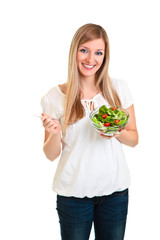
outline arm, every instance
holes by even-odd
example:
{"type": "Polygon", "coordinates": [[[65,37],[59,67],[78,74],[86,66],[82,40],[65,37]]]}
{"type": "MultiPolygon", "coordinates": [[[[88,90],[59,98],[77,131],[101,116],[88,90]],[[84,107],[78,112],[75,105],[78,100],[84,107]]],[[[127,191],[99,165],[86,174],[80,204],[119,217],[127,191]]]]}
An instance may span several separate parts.
{"type": "Polygon", "coordinates": [[[135,113],[134,109],[134,105],[132,105],[127,109],[126,109],[128,112],[130,117],[129,118],[129,122],[125,129],[125,130],[122,131],[119,135],[115,136],[117,139],[118,140],[122,143],[128,146],[135,147],[138,143],[138,138],[139,140],[138,133],[136,125],[135,113]]]}
{"type": "Polygon", "coordinates": [[[45,114],[42,114],[42,118],[41,119],[43,123],[43,125],[45,129],[45,137],[43,146],[43,150],[46,156],[49,160],[53,161],[60,155],[61,149],[61,137],[60,133],[61,131],[61,127],[58,121],[53,119],[45,114]]]}

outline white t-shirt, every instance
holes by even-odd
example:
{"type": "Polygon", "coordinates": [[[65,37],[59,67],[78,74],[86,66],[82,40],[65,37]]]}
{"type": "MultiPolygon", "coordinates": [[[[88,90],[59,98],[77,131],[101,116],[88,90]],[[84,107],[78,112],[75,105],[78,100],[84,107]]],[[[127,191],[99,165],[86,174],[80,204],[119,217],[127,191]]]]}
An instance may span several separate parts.
{"type": "MultiPolygon", "coordinates": [[[[108,195],[116,191],[121,191],[129,187],[130,183],[130,174],[125,159],[121,143],[114,137],[110,139],[106,139],[100,136],[90,124],[89,119],[90,107],[90,103],[94,103],[94,107],[96,107],[104,105],[109,106],[107,102],[100,93],[90,99],[81,100],[81,101],[85,109],[86,116],[76,123],[67,127],[66,134],[62,139],[62,150],[54,178],[52,188],[58,194],[64,196],[72,196],[81,198],[108,195]]],[[[64,112],[65,94],[63,94],[59,86],[55,86],[41,99],[41,103],[44,113],[58,119],[62,120],[64,116],[64,112]]],[[[122,80],[112,79],[112,83],[118,94],[121,100],[123,109],[125,109],[134,104],[126,82],[122,80]]]]}

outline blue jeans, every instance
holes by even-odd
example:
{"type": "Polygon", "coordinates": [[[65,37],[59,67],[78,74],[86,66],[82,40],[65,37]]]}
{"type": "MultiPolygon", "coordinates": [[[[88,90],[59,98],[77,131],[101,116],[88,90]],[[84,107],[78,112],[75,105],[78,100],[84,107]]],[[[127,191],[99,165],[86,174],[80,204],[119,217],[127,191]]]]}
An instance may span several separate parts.
{"type": "Polygon", "coordinates": [[[111,195],[98,197],[88,198],[87,197],[83,198],[67,197],[57,195],[57,210],[59,218],[61,234],[61,240],[89,240],[90,233],[91,231],[92,223],[94,223],[95,239],[98,240],[123,240],[125,231],[126,221],[128,209],[128,189],[120,192],[115,192],[111,195]]]}

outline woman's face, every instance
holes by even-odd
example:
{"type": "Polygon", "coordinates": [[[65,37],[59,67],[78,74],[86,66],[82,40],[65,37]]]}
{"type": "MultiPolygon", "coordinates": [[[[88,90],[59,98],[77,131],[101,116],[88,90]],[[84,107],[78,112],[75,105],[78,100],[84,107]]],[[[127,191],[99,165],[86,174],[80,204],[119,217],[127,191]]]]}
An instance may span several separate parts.
{"type": "Polygon", "coordinates": [[[98,71],[101,66],[103,62],[105,51],[105,44],[103,40],[104,39],[94,39],[96,40],[89,41],[79,46],[77,53],[77,66],[79,71],[82,76],[87,77],[94,77],[96,72],[98,71]]]}

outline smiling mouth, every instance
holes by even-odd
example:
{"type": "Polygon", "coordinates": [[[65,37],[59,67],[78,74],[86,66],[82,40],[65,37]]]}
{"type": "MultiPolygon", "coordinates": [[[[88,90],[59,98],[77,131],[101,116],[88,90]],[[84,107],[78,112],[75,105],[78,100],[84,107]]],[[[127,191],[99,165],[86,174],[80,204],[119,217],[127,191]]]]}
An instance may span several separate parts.
{"type": "Polygon", "coordinates": [[[87,70],[91,70],[97,65],[90,65],[82,63],[83,67],[87,70]]]}

